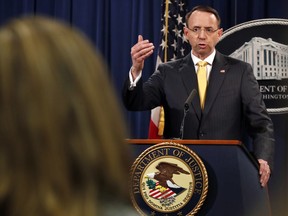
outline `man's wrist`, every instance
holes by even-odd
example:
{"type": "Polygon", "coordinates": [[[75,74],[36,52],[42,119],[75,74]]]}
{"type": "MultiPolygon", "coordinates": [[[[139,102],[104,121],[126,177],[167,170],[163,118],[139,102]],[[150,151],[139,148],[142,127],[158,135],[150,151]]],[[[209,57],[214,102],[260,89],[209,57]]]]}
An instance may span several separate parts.
{"type": "Polygon", "coordinates": [[[135,67],[132,65],[131,69],[131,73],[133,80],[133,81],[139,76],[140,72],[141,71],[137,71],[135,67]]]}
{"type": "Polygon", "coordinates": [[[133,73],[133,70],[135,70],[135,67],[132,66],[130,69],[129,76],[130,81],[130,85],[129,90],[133,90],[136,86],[136,84],[139,80],[141,77],[141,72],[143,71],[140,71],[135,77],[135,73],[133,73]]]}

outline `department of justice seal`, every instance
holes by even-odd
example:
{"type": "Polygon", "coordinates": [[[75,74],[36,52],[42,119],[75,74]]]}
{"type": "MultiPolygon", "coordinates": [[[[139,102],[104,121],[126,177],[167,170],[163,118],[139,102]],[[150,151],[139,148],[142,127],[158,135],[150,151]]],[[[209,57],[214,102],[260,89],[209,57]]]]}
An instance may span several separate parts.
{"type": "Polygon", "coordinates": [[[172,215],[195,215],[199,210],[203,204],[207,195],[208,189],[208,177],[206,169],[203,163],[197,154],[187,147],[178,143],[168,142],[156,144],[146,149],[134,162],[131,169],[131,176],[130,193],[133,205],[141,215],[151,215],[155,216],[161,215],[165,216],[172,215]]]}
{"type": "Polygon", "coordinates": [[[259,89],[263,96],[263,99],[270,114],[284,114],[288,113],[288,36],[287,38],[288,30],[288,19],[266,18],[268,19],[262,19],[254,20],[239,24],[230,28],[224,32],[217,46],[217,50],[236,59],[242,60],[251,64],[255,77],[257,80],[259,85],[259,89]]]}

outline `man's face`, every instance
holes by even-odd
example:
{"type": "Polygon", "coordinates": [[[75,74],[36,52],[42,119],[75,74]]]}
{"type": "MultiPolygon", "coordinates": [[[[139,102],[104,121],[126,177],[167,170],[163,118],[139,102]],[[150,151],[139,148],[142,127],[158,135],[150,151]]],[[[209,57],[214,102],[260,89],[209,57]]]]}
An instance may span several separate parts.
{"type": "Polygon", "coordinates": [[[212,53],[222,34],[223,30],[218,28],[218,22],[214,14],[206,12],[198,11],[194,11],[191,15],[188,20],[187,27],[184,27],[184,33],[190,44],[192,48],[192,53],[199,58],[203,60],[207,57],[212,53]]]}

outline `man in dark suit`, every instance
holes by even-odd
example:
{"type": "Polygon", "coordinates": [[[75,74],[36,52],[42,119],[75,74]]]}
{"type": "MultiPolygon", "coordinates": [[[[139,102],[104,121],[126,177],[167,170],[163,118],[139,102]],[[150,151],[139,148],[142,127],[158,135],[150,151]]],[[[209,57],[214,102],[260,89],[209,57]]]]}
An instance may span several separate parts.
{"type": "Polygon", "coordinates": [[[247,131],[253,140],[253,151],[260,165],[260,182],[262,186],[266,185],[270,176],[270,166],[273,162],[274,144],[274,135],[272,122],[268,114],[259,89],[258,83],[254,76],[251,65],[246,63],[221,54],[215,48],[222,34],[223,30],[220,26],[221,21],[218,12],[212,8],[204,6],[197,6],[190,11],[186,16],[186,27],[184,27],[184,34],[192,48],[191,53],[182,59],[161,64],[159,66],[153,75],[144,83],[141,76],[144,65],[144,60],[152,54],[155,46],[147,40],[143,40],[141,35],[138,36],[138,42],[131,48],[131,56],[133,64],[123,90],[123,101],[128,110],[149,110],[157,106],[163,106],[165,114],[165,119],[164,138],[172,138],[179,137],[179,131],[183,117],[183,107],[186,100],[191,91],[195,88],[199,93],[199,88],[197,79],[198,61],[206,61],[206,71],[207,87],[204,96],[204,106],[200,105],[200,97],[197,93],[192,101],[191,106],[185,120],[185,127],[183,135],[183,139],[232,139],[243,140],[244,135],[247,131]]]}

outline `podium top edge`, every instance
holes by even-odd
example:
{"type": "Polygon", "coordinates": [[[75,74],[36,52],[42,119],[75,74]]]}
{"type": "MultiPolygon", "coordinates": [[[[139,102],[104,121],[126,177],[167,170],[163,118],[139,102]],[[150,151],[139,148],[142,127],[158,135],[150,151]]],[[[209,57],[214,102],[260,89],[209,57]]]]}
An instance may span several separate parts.
{"type": "Polygon", "coordinates": [[[166,142],[176,143],[190,145],[199,145],[197,144],[206,145],[241,145],[242,143],[241,141],[237,140],[193,140],[169,139],[126,139],[126,142],[129,144],[154,144],[166,142]]]}

